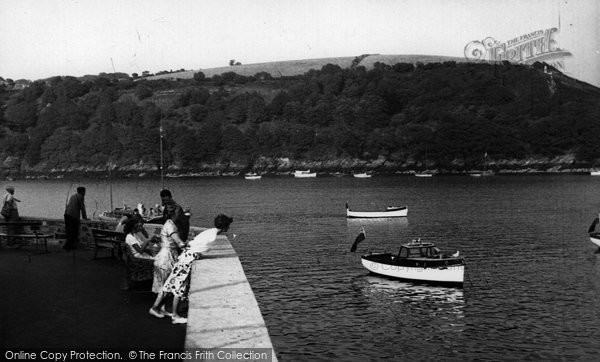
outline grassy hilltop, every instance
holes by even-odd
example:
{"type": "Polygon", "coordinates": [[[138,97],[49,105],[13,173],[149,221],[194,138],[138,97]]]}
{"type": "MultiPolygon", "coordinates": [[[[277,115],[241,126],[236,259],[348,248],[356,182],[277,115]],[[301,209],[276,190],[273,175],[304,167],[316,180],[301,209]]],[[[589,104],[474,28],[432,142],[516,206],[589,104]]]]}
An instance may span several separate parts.
{"type": "Polygon", "coordinates": [[[157,174],[160,162],[159,151],[160,127],[164,132],[164,164],[170,174],[214,174],[252,170],[277,173],[302,168],[325,171],[354,171],[405,172],[427,168],[448,172],[462,172],[490,167],[498,171],[580,171],[600,165],[600,89],[568,77],[541,62],[531,65],[469,63],[447,57],[364,55],[365,56],[240,65],[186,73],[173,73],[135,79],[122,74],[104,74],[82,77],[57,77],[35,82],[20,91],[0,86],[0,178],[94,172],[105,174],[108,167],[121,174],[157,174]]]}
{"type": "Polygon", "coordinates": [[[208,77],[219,75],[229,72],[233,72],[243,76],[253,76],[258,73],[264,72],[270,74],[273,78],[294,76],[301,75],[311,70],[319,69],[328,64],[337,65],[342,68],[349,68],[359,66],[363,66],[367,69],[373,69],[374,63],[379,62],[392,65],[398,63],[407,63],[416,64],[417,62],[428,63],[451,61],[460,62],[465,62],[465,58],[423,55],[392,55],[367,54],[357,57],[343,57],[311,59],[282,61],[250,64],[245,64],[187,71],[158,75],[148,77],[149,80],[166,79],[192,79],[196,72],[200,71],[208,77]]]}

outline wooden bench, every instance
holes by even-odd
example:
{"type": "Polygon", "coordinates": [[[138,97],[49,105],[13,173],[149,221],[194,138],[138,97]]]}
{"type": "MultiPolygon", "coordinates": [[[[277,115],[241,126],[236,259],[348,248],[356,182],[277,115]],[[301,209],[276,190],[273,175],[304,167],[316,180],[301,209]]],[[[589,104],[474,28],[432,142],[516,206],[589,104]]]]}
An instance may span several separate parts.
{"type": "Polygon", "coordinates": [[[122,252],[121,245],[124,244],[125,238],[125,234],[121,232],[110,230],[91,228],[91,231],[94,239],[95,247],[94,259],[98,258],[97,254],[101,250],[109,250],[111,253],[111,257],[116,258],[122,261],[122,252]]]}
{"type": "Polygon", "coordinates": [[[0,249],[2,242],[2,238],[6,238],[7,243],[12,239],[19,239],[20,241],[16,243],[19,248],[25,245],[22,240],[33,240],[36,246],[43,244],[45,253],[48,253],[47,239],[53,237],[53,234],[42,233],[40,229],[43,224],[43,222],[39,220],[32,220],[30,221],[22,221],[0,222],[0,228],[4,231],[0,233],[0,249]]]}

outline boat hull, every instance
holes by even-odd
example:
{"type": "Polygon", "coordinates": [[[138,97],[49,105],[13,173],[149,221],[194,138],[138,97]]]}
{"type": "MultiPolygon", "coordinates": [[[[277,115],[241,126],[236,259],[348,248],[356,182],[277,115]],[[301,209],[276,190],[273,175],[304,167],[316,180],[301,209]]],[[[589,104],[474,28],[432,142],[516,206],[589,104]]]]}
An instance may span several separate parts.
{"type": "Polygon", "coordinates": [[[447,265],[438,263],[427,267],[427,260],[417,266],[411,266],[404,264],[399,265],[383,262],[377,257],[388,257],[390,254],[375,254],[373,255],[365,255],[361,257],[362,265],[368,270],[373,273],[397,279],[423,283],[440,284],[462,286],[464,282],[464,263],[455,260],[447,265]]]}
{"type": "Polygon", "coordinates": [[[414,175],[417,177],[426,178],[433,177],[433,174],[427,173],[418,173],[414,175]]]}
{"type": "Polygon", "coordinates": [[[371,178],[372,176],[371,174],[361,173],[359,174],[354,174],[353,177],[358,178],[371,178]]]}
{"type": "Polygon", "coordinates": [[[260,175],[246,175],[245,178],[247,180],[258,180],[262,178],[262,176],[260,175]]]}
{"type": "Polygon", "coordinates": [[[590,241],[594,244],[600,248],[600,233],[590,233],[590,241]]]}
{"type": "Polygon", "coordinates": [[[379,218],[402,217],[407,217],[408,207],[402,207],[404,208],[393,209],[384,211],[372,212],[368,212],[354,211],[346,209],[347,214],[347,218],[379,218]]]}

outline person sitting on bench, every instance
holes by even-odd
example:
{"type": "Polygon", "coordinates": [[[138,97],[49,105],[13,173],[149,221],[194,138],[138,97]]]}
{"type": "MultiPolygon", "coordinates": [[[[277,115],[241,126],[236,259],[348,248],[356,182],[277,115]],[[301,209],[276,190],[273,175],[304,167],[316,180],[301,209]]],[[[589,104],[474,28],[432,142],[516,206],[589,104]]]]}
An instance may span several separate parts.
{"type": "Polygon", "coordinates": [[[140,236],[143,228],[143,224],[138,220],[134,218],[130,218],[124,225],[123,231],[126,235],[125,241],[130,249],[133,258],[146,259],[154,259],[154,258],[151,252],[151,240],[141,240],[140,236]]]}

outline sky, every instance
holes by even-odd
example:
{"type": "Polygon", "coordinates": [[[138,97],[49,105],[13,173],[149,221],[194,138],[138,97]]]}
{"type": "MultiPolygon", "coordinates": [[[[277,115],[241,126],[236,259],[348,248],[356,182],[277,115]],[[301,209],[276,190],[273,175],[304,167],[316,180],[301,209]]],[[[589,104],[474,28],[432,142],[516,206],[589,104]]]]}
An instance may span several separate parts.
{"type": "Polygon", "coordinates": [[[565,73],[600,87],[600,1],[590,0],[274,0],[0,0],[0,77],[32,80],[61,75],[79,76],[104,72],[142,73],[184,69],[190,70],[226,66],[232,58],[244,64],[275,61],[353,56],[364,54],[416,54],[464,57],[464,48],[469,42],[490,37],[502,42],[537,30],[558,27],[560,22],[559,46],[573,54],[564,60],[565,73]]]}

